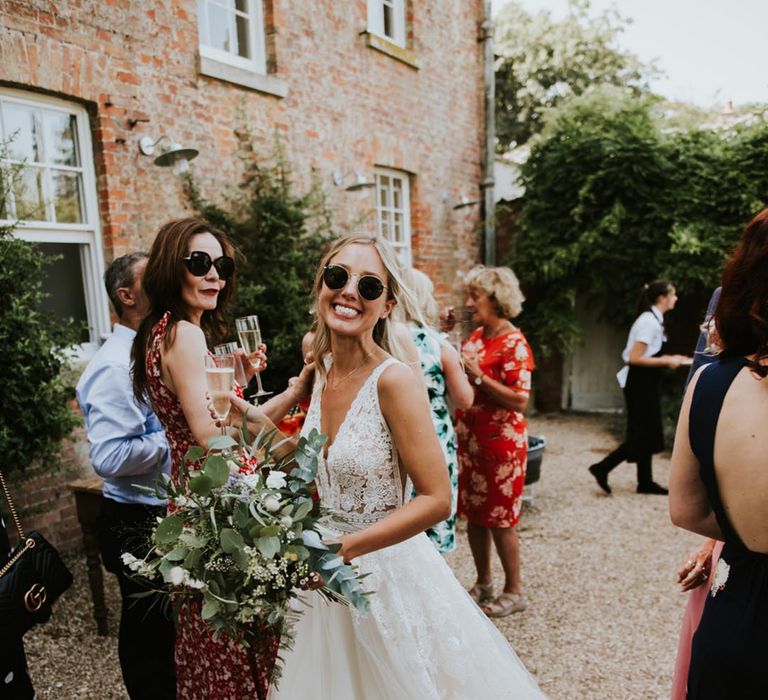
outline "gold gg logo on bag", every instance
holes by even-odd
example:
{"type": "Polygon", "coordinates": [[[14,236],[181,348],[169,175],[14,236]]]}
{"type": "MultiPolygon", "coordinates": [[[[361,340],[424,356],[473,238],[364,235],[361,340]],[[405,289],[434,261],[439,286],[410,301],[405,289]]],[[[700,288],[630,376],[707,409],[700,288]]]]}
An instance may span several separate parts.
{"type": "Polygon", "coordinates": [[[24,596],[24,603],[26,610],[30,613],[34,613],[40,610],[47,600],[47,592],[45,586],[35,583],[26,593],[24,596]]]}

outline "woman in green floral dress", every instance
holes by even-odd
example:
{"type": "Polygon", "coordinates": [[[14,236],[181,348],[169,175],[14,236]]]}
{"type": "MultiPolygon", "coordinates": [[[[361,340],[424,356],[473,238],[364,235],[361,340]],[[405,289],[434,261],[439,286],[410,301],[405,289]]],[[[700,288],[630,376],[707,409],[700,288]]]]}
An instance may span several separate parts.
{"type": "Polygon", "coordinates": [[[458,479],[457,440],[452,419],[452,409],[467,409],[473,404],[474,392],[463,370],[458,352],[433,328],[438,321],[439,310],[433,296],[433,285],[430,278],[413,268],[406,271],[405,276],[419,308],[422,319],[418,319],[418,314],[409,314],[407,308],[402,309],[409,335],[418,350],[418,359],[424,378],[429,398],[435,429],[444,452],[452,486],[453,498],[452,515],[426,532],[442,555],[455,549],[455,531],[458,479]]]}

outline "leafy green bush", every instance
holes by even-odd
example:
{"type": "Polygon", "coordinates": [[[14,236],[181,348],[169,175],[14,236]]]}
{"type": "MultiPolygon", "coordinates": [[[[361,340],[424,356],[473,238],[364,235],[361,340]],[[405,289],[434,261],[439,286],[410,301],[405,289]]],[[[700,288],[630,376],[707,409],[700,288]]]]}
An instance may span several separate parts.
{"type": "Polygon", "coordinates": [[[694,328],[712,289],[717,285],[724,260],[748,218],[765,205],[768,189],[768,123],[724,132],[704,131],[668,132],[655,113],[653,99],[635,97],[623,89],[604,87],[567,101],[553,113],[522,172],[526,192],[521,203],[518,229],[508,261],[518,273],[529,300],[520,322],[538,353],[569,352],[579,333],[574,310],[575,297],[584,298],[606,321],[627,330],[635,315],[638,292],[643,284],[659,276],[673,281],[682,297],[693,301],[694,328]]]}
{"type": "Polygon", "coordinates": [[[69,408],[68,402],[74,395],[73,389],[61,374],[66,365],[64,350],[77,342],[78,334],[74,324],[40,311],[40,305],[45,296],[40,284],[48,258],[33,244],[14,238],[10,227],[0,228],[0,312],[0,345],[3,355],[0,364],[0,409],[3,419],[0,428],[0,452],[3,456],[3,470],[23,470],[35,459],[47,465],[58,463],[56,458],[61,442],[79,422],[77,415],[69,408]]]}
{"type": "Polygon", "coordinates": [[[230,310],[230,328],[234,331],[234,317],[258,314],[264,342],[268,345],[268,368],[263,377],[266,386],[280,392],[301,367],[300,341],[312,322],[309,310],[314,273],[322,252],[333,233],[323,194],[316,183],[304,194],[296,194],[289,165],[280,150],[268,158],[260,159],[254,154],[245,136],[240,136],[244,174],[237,191],[229,194],[226,207],[205,200],[192,180],[188,180],[191,202],[201,215],[230,235],[243,257],[238,262],[238,288],[230,310]]]}

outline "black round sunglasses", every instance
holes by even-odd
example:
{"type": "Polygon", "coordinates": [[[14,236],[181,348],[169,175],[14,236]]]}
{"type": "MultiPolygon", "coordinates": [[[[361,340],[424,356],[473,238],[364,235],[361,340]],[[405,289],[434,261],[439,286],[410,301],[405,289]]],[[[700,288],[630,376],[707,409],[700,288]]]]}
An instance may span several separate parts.
{"type": "Polygon", "coordinates": [[[222,256],[214,260],[212,260],[208,253],[201,251],[193,251],[187,256],[183,258],[190,273],[197,277],[203,277],[207,275],[212,266],[215,268],[220,278],[226,281],[232,277],[235,271],[235,264],[234,259],[228,256],[222,256]]]}
{"type": "MultiPolygon", "coordinates": [[[[379,298],[383,292],[387,288],[378,277],[371,275],[363,275],[351,274],[352,278],[357,277],[357,291],[361,298],[367,301],[373,301],[379,298]]],[[[350,278],[350,274],[348,270],[338,265],[325,265],[323,273],[323,282],[330,289],[335,291],[344,288],[350,278]]]]}

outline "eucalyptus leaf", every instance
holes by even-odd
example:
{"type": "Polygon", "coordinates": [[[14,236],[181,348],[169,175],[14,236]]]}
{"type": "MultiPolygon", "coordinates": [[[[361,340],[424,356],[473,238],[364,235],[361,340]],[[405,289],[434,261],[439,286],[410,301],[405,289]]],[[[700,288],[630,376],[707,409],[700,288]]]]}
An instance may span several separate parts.
{"type": "Polygon", "coordinates": [[[226,460],[222,457],[217,455],[212,455],[206,460],[204,468],[204,474],[211,480],[213,488],[217,488],[224,485],[229,480],[229,467],[226,460]]]}
{"type": "Polygon", "coordinates": [[[216,435],[208,439],[208,446],[209,450],[226,450],[238,447],[238,443],[230,435],[216,435]]]}
{"type": "Polygon", "coordinates": [[[183,529],[183,520],[182,516],[178,514],[174,514],[166,517],[159,523],[155,531],[155,540],[158,545],[167,545],[177,540],[183,529]]]}
{"type": "Polygon", "coordinates": [[[184,457],[184,462],[188,465],[195,463],[200,460],[204,457],[206,453],[204,449],[198,446],[193,446],[189,448],[184,457]]]}
{"type": "Polygon", "coordinates": [[[219,539],[222,550],[229,554],[243,547],[245,543],[240,533],[230,528],[223,528],[220,533],[219,539]]]}
{"type": "Polygon", "coordinates": [[[213,484],[212,480],[205,474],[200,474],[189,481],[189,488],[191,492],[203,497],[209,497],[213,484]]]}
{"type": "Polygon", "coordinates": [[[301,533],[301,539],[306,546],[316,549],[324,550],[328,550],[329,546],[324,543],[317,532],[313,530],[306,530],[301,533]]]}
{"type": "Polygon", "coordinates": [[[169,560],[174,562],[184,560],[188,552],[187,548],[181,546],[177,546],[165,555],[165,558],[169,560]]]}
{"type": "Polygon", "coordinates": [[[214,598],[206,598],[201,611],[201,616],[203,620],[208,620],[215,616],[219,611],[220,607],[220,603],[214,598]]]}
{"type": "Polygon", "coordinates": [[[256,545],[259,551],[265,558],[270,559],[276,555],[280,550],[281,544],[279,538],[275,536],[262,536],[256,541],[256,545]]]}

